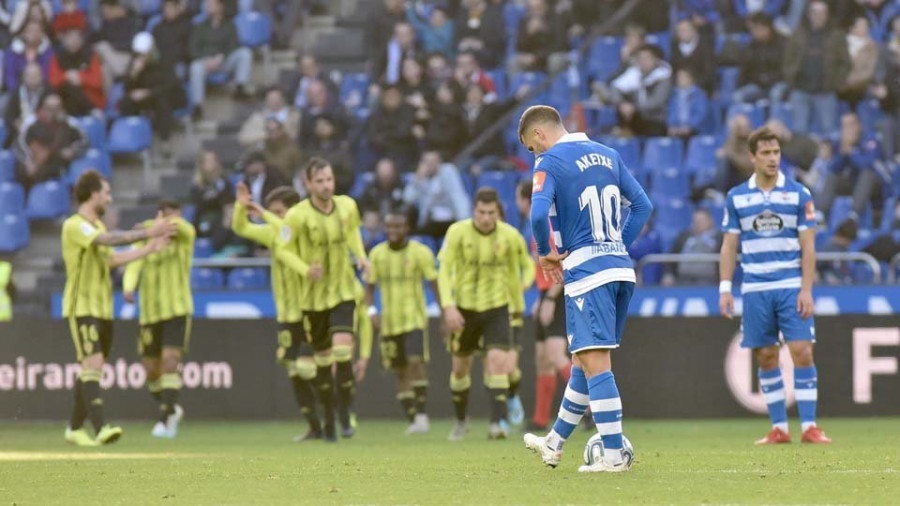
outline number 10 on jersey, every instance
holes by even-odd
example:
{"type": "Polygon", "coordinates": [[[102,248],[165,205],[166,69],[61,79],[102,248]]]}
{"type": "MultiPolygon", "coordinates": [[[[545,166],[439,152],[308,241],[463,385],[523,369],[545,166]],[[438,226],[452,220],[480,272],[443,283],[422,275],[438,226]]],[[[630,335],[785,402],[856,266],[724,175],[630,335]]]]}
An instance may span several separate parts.
{"type": "Polygon", "coordinates": [[[600,192],[595,184],[584,189],[579,198],[579,204],[582,211],[587,207],[589,211],[593,238],[597,243],[609,241],[622,242],[621,224],[621,200],[619,187],[615,185],[606,185],[600,192]]]}

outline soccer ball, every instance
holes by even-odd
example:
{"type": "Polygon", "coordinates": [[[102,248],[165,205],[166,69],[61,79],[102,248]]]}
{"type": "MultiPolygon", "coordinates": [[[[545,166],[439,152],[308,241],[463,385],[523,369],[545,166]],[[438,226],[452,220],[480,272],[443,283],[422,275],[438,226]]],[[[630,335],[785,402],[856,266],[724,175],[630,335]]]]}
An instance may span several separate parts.
{"type": "MultiPolygon", "coordinates": [[[[604,447],[602,441],[602,436],[599,434],[594,434],[588,441],[585,447],[583,455],[583,460],[586,465],[591,465],[603,459],[604,451],[604,447]]],[[[626,470],[630,468],[634,459],[634,451],[633,446],[629,439],[623,435],[623,458],[626,470]]]]}

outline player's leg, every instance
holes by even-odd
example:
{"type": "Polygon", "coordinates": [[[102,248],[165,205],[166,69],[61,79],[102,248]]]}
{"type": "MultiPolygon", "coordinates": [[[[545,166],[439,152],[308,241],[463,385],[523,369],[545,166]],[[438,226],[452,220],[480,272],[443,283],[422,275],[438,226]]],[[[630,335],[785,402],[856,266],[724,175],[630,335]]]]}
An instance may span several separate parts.
{"type": "Polygon", "coordinates": [[[159,404],[161,397],[161,391],[160,378],[162,374],[161,363],[161,344],[156,337],[153,325],[142,325],[139,330],[138,343],[138,355],[142,357],[142,365],[145,371],[147,388],[154,400],[159,404]]]}
{"type": "Polygon", "coordinates": [[[510,423],[515,426],[521,426],[524,421],[524,408],[518,393],[522,377],[522,372],[519,366],[520,353],[518,348],[521,336],[522,327],[517,327],[512,329],[514,336],[513,348],[508,351],[508,362],[506,368],[509,372],[508,377],[509,386],[507,394],[507,411],[510,423]]]}
{"type": "Polygon", "coordinates": [[[463,439],[468,430],[468,422],[467,411],[469,394],[471,386],[471,378],[470,374],[473,358],[471,354],[465,355],[460,353],[452,355],[452,370],[450,378],[450,387],[456,420],[449,437],[450,441],[459,441],[463,439]]]}
{"type": "Polygon", "coordinates": [[[336,441],[335,413],[334,408],[334,382],[332,373],[333,361],[331,337],[328,331],[328,311],[310,312],[305,313],[306,326],[309,333],[314,354],[313,360],[316,367],[315,384],[324,419],[323,429],[324,433],[323,439],[328,442],[336,441]]]}
{"type": "Polygon", "coordinates": [[[334,360],[335,364],[335,378],[337,387],[340,422],[342,429],[342,437],[348,438],[353,436],[355,432],[354,423],[352,416],[352,403],[355,392],[355,379],[353,371],[354,340],[355,314],[356,304],[351,301],[342,303],[330,311],[329,322],[329,331],[332,335],[334,360]]]}
{"type": "Polygon", "coordinates": [[[85,356],[84,343],[80,327],[86,323],[84,319],[69,318],[69,323],[71,336],[75,347],[77,361],[82,362],[82,373],[76,381],[73,388],[74,402],[70,420],[65,432],[65,441],[80,446],[94,446],[98,444],[94,438],[88,434],[83,425],[87,417],[87,405],[84,394],[83,379],[85,375],[90,376],[85,367],[86,362],[97,370],[102,367],[102,356],[92,352],[90,356],[85,356]],[[99,355],[99,365],[93,364],[97,359],[99,355]]]}
{"type": "Polygon", "coordinates": [[[177,435],[177,427],[183,417],[183,410],[178,403],[179,394],[182,387],[182,380],[179,370],[189,343],[191,330],[191,317],[177,317],[161,323],[162,350],[161,357],[162,374],[160,378],[161,390],[160,410],[159,419],[157,425],[162,424],[166,430],[166,437],[173,438],[177,435]]]}
{"type": "Polygon", "coordinates": [[[307,351],[301,354],[294,363],[294,374],[291,378],[295,399],[302,414],[307,421],[309,428],[307,433],[294,439],[294,441],[298,442],[322,438],[322,424],[316,406],[315,381],[317,374],[317,367],[313,357],[312,349],[306,344],[307,351]]]}
{"type": "Polygon", "coordinates": [[[100,389],[100,381],[102,374],[102,368],[109,354],[112,344],[112,321],[108,320],[93,319],[92,324],[88,326],[88,333],[91,340],[95,340],[94,355],[88,357],[82,364],[83,371],[87,371],[88,377],[84,377],[84,372],[82,373],[84,401],[87,408],[87,415],[95,430],[97,442],[101,444],[109,444],[118,440],[123,435],[123,430],[119,427],[106,424],[104,420],[104,412],[100,389]]]}
{"type": "MultiPolygon", "coordinates": [[[[545,431],[549,421],[551,405],[556,388],[556,373],[546,353],[546,347],[545,342],[537,337],[535,344],[536,378],[535,391],[535,404],[531,422],[528,429],[532,431],[545,431]]],[[[539,327],[536,332],[536,336],[541,336],[542,332],[539,327]]]]}
{"type": "Polygon", "coordinates": [[[486,382],[491,400],[489,439],[502,439],[506,437],[508,432],[506,426],[508,419],[507,400],[510,386],[509,377],[512,360],[513,337],[508,310],[504,307],[484,312],[484,345],[486,352],[484,363],[486,382]]]}
{"type": "Polygon", "coordinates": [[[786,443],[790,441],[787,418],[784,387],[779,362],[779,344],[775,312],[770,291],[745,293],[743,297],[742,336],[741,347],[752,348],[758,365],[758,375],[759,383],[765,399],[772,427],[767,436],[757,441],[756,444],[786,443]]]}
{"type": "Polygon", "coordinates": [[[408,367],[407,365],[408,374],[415,398],[416,417],[415,424],[419,433],[427,433],[430,429],[430,423],[426,410],[428,387],[429,383],[427,377],[426,366],[429,360],[428,335],[427,329],[420,331],[415,331],[408,334],[405,348],[407,355],[408,367]]]}

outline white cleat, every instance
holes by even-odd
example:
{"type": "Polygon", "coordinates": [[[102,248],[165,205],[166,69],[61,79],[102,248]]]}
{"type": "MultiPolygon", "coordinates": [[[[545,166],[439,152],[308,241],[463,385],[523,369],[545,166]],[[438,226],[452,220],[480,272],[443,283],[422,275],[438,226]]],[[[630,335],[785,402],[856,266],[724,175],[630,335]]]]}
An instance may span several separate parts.
{"type": "Polygon", "coordinates": [[[447,438],[451,441],[462,441],[465,437],[465,436],[469,431],[469,420],[467,419],[464,421],[455,421],[452,429],[450,434],[447,438]]]}
{"type": "Polygon", "coordinates": [[[489,427],[488,440],[495,440],[506,439],[508,435],[508,429],[499,423],[492,423],[489,427]]]}
{"type": "Polygon", "coordinates": [[[157,422],[154,426],[151,434],[153,437],[167,439],[172,437],[166,424],[162,422],[157,422]]]}
{"type": "Polygon", "coordinates": [[[624,456],[615,463],[609,463],[606,459],[602,459],[590,465],[585,464],[579,467],[578,472],[583,473],[598,472],[617,473],[626,472],[631,468],[624,456]]]}
{"type": "Polygon", "coordinates": [[[546,438],[529,433],[526,433],[523,438],[526,447],[533,452],[540,455],[544,464],[552,468],[557,467],[561,461],[562,451],[554,450],[547,445],[546,438]]]}
{"type": "Polygon", "coordinates": [[[419,434],[427,434],[430,430],[430,424],[428,416],[425,414],[416,414],[414,420],[408,427],[405,433],[406,435],[419,434]]]}
{"type": "Polygon", "coordinates": [[[167,418],[166,425],[169,434],[168,438],[175,438],[177,434],[178,425],[184,416],[184,410],[180,405],[176,404],[174,408],[174,413],[167,418]]]}

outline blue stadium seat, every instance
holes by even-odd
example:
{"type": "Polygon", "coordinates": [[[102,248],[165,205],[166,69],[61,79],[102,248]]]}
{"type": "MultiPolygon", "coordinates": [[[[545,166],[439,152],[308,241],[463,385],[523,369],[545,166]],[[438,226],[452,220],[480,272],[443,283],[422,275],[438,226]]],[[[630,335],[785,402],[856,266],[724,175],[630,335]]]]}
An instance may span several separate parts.
{"type": "Polygon", "coordinates": [[[875,132],[879,122],[883,119],[884,114],[881,108],[880,103],[877,99],[868,99],[860,101],[857,105],[856,110],[860,123],[865,131],[871,134],[875,132]]]}
{"type": "Polygon", "coordinates": [[[107,107],[105,113],[106,117],[111,120],[115,120],[121,116],[118,108],[121,101],[125,97],[124,85],[121,83],[115,83],[110,89],[107,95],[107,107]]]}
{"type": "Polygon", "coordinates": [[[631,171],[638,171],[642,168],[641,159],[641,145],[639,139],[631,137],[621,137],[607,136],[599,139],[600,142],[618,151],[623,162],[631,171]]]}
{"type": "Polygon", "coordinates": [[[31,220],[43,220],[54,219],[69,214],[70,210],[70,193],[68,187],[62,181],[54,180],[50,180],[35,185],[29,192],[26,207],[26,215],[31,220]]]}
{"type": "Polygon", "coordinates": [[[196,258],[207,258],[211,257],[215,253],[212,239],[205,237],[196,237],[194,245],[194,252],[193,256],[196,258]]]}
{"type": "Polygon", "coordinates": [[[652,183],[651,192],[654,197],[672,198],[676,198],[680,199],[688,197],[690,190],[689,175],[686,170],[679,167],[670,167],[666,168],[655,169],[652,173],[652,183]]]}
{"type": "Polygon", "coordinates": [[[683,155],[683,147],[681,139],[666,137],[649,138],[645,141],[642,163],[644,170],[654,170],[659,168],[678,167],[682,167],[683,155]]]}
{"type": "Polygon", "coordinates": [[[230,81],[231,77],[230,73],[224,72],[216,72],[207,75],[206,80],[208,84],[215,86],[222,86],[226,84],[230,81]]]}
{"type": "Polygon", "coordinates": [[[224,275],[220,269],[202,268],[194,267],[191,272],[191,287],[197,290],[220,290],[225,288],[224,275]]]}
{"type": "Polygon", "coordinates": [[[106,128],[103,121],[92,115],[77,117],[74,119],[78,126],[84,132],[88,139],[91,147],[100,148],[106,145],[106,128]]]}
{"type": "Polygon", "coordinates": [[[157,14],[150,17],[147,21],[145,27],[145,31],[152,32],[155,27],[163,20],[162,14],[157,14]]]}
{"type": "MultiPolygon", "coordinates": [[[[547,74],[540,72],[521,72],[511,76],[510,83],[509,93],[514,94],[523,86],[528,86],[533,89],[547,79],[547,74]]],[[[547,102],[547,94],[546,90],[537,94],[532,100],[532,102],[547,102]]]]}
{"type": "Polygon", "coordinates": [[[366,105],[370,80],[368,74],[364,73],[349,73],[344,75],[341,85],[339,98],[342,105],[352,110],[356,110],[366,105]]]}
{"type": "Polygon", "coordinates": [[[228,274],[227,285],[229,289],[242,290],[255,290],[264,289],[268,287],[267,270],[264,268],[235,268],[228,274]]]}
{"type": "Polygon", "coordinates": [[[569,77],[567,72],[561,72],[553,78],[548,95],[548,104],[558,110],[564,118],[568,115],[571,107],[573,94],[577,93],[577,88],[574,89],[570,87],[569,77]]]}
{"type": "Polygon", "coordinates": [[[142,116],[130,116],[117,119],[113,124],[110,131],[108,142],[108,146],[110,153],[117,154],[123,153],[134,154],[151,148],[153,137],[152,128],[148,119],[142,116]]]}
{"type": "Polygon", "coordinates": [[[4,150],[0,150],[0,183],[14,181],[15,179],[15,157],[11,151],[4,150]]]}
{"type": "Polygon", "coordinates": [[[98,149],[90,148],[84,156],[73,161],[70,165],[66,180],[69,185],[73,185],[81,174],[91,169],[95,169],[108,179],[112,178],[112,164],[108,154],[98,149]]]}
{"type": "MultiPolygon", "coordinates": [[[[834,232],[841,223],[847,219],[851,211],[852,205],[852,197],[846,196],[841,196],[834,199],[828,219],[829,230],[834,232]]],[[[872,214],[871,205],[867,205],[866,209],[861,217],[859,217],[858,224],[860,229],[872,229],[872,214]]]]}
{"type": "Polygon", "coordinates": [[[886,233],[890,232],[894,214],[894,210],[897,204],[898,198],[896,195],[885,199],[881,222],[878,228],[882,233],[886,233]]]}
{"type": "Polygon", "coordinates": [[[139,14],[143,16],[148,16],[158,14],[161,12],[162,4],[162,0],[139,0],[139,14]]]}
{"type": "Polygon", "coordinates": [[[584,108],[586,118],[587,130],[588,135],[592,136],[596,136],[607,133],[618,124],[617,112],[613,106],[589,106],[584,108]]]}
{"type": "Polygon", "coordinates": [[[505,32],[509,35],[515,36],[518,30],[518,24],[520,20],[524,15],[526,11],[525,6],[512,2],[507,2],[504,6],[503,11],[505,32]]]}
{"type": "MultiPolygon", "coordinates": [[[[182,206],[182,215],[183,219],[189,223],[193,223],[196,212],[196,207],[191,204],[186,204],[182,206]]],[[[195,249],[196,247],[196,239],[195,241],[195,249]]]]}
{"type": "Polygon", "coordinates": [[[608,36],[595,39],[590,48],[588,55],[587,71],[589,76],[595,80],[605,81],[612,77],[621,64],[621,49],[624,44],[624,38],[608,36]]]}
{"type": "Polygon", "coordinates": [[[758,128],[764,124],[766,117],[764,110],[759,104],[741,103],[739,104],[733,104],[728,108],[726,116],[726,121],[738,114],[743,114],[750,120],[751,126],[754,129],[758,128]]]}
{"type": "Polygon", "coordinates": [[[789,102],[778,102],[770,104],[769,115],[769,120],[779,120],[789,129],[791,129],[793,124],[793,108],[789,102]]]}
{"type": "Polygon", "coordinates": [[[0,119],[0,146],[4,145],[6,139],[7,133],[6,125],[4,120],[0,119]]]}
{"type": "Polygon", "coordinates": [[[0,214],[0,253],[11,253],[17,251],[26,247],[29,241],[29,226],[25,217],[18,213],[9,213],[5,214],[0,214]]]}
{"type": "Polygon", "coordinates": [[[363,172],[358,174],[354,181],[353,185],[349,191],[349,195],[355,199],[361,197],[366,188],[374,182],[375,176],[373,172],[363,172]]]}
{"type": "Polygon", "coordinates": [[[645,36],[644,44],[657,45],[662,50],[666,61],[671,61],[671,41],[669,32],[659,32],[657,33],[650,33],[645,36]]]}
{"type": "Polygon", "coordinates": [[[704,200],[698,206],[708,211],[711,215],[714,223],[717,228],[720,228],[724,215],[724,204],[719,202],[715,202],[710,200],[704,200]]]}
{"type": "Polygon", "coordinates": [[[717,102],[725,105],[730,104],[732,95],[737,88],[737,84],[739,75],[739,67],[722,67],[717,70],[719,80],[719,84],[717,102]]]}
{"type": "Polygon", "coordinates": [[[655,213],[654,228],[660,234],[660,238],[663,245],[663,251],[668,252],[680,233],[689,226],[693,210],[692,206],[688,201],[681,199],[654,199],[655,213]]]}
{"type": "Polygon", "coordinates": [[[25,207],[25,194],[22,186],[14,182],[0,182],[0,216],[11,213],[22,214],[25,207]]]}
{"type": "Polygon", "coordinates": [[[267,15],[257,12],[241,12],[236,15],[234,20],[237,31],[240,44],[251,48],[256,48],[264,46],[270,43],[272,30],[271,25],[271,21],[267,15]]]}
{"type": "Polygon", "coordinates": [[[467,172],[461,172],[460,175],[463,185],[467,192],[470,197],[474,195],[476,189],[475,184],[475,180],[473,176],[467,172]]]}
{"type": "Polygon", "coordinates": [[[438,250],[437,247],[437,243],[433,237],[427,236],[416,235],[409,238],[415,241],[419,242],[427,246],[436,254],[438,250]]]}
{"type": "Polygon", "coordinates": [[[716,169],[717,163],[715,152],[719,145],[719,140],[714,136],[709,135],[695,136],[689,140],[684,166],[690,174],[707,173],[716,169]]]}
{"type": "Polygon", "coordinates": [[[499,69],[488,70],[484,72],[486,73],[494,83],[497,91],[498,100],[503,100],[507,99],[509,95],[509,89],[507,81],[507,72],[501,68],[499,69]]]}
{"type": "MultiPolygon", "coordinates": [[[[55,15],[62,11],[62,0],[52,0],[51,5],[52,13],[55,15]]],[[[86,13],[90,10],[90,0],[79,0],[78,4],[80,10],[86,13]]],[[[8,11],[13,12],[14,10],[12,6],[8,6],[8,11]]],[[[13,1],[11,5],[17,3],[13,1]]]]}

